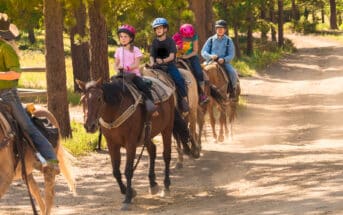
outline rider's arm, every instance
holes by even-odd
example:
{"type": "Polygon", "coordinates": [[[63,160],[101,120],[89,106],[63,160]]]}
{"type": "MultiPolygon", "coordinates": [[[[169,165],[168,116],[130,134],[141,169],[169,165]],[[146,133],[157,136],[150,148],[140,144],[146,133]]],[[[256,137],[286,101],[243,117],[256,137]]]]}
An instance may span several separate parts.
{"type": "Polygon", "coordinates": [[[20,69],[19,58],[17,54],[13,48],[8,48],[4,51],[3,52],[3,62],[8,71],[1,71],[0,74],[0,80],[7,80],[9,81],[14,80],[18,80],[20,77],[20,69]]]}
{"type": "Polygon", "coordinates": [[[235,47],[233,42],[231,38],[228,38],[229,42],[229,46],[228,55],[224,57],[226,63],[229,63],[235,56],[235,47]]]}
{"type": "Polygon", "coordinates": [[[210,41],[212,38],[210,37],[205,43],[201,51],[201,55],[206,61],[210,61],[211,59],[210,48],[210,41]]]}
{"type": "Polygon", "coordinates": [[[20,77],[20,73],[15,71],[10,71],[6,72],[0,72],[0,80],[7,80],[9,81],[14,80],[18,80],[20,77]]]}

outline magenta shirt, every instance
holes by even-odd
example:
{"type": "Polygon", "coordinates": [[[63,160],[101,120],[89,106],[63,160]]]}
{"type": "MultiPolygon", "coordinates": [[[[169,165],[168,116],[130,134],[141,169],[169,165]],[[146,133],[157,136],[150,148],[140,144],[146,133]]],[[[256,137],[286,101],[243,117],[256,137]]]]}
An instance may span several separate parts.
{"type": "Polygon", "coordinates": [[[134,65],[135,58],[142,57],[142,52],[135,46],[134,45],[133,52],[124,48],[125,47],[118,47],[114,55],[114,58],[119,59],[119,65],[123,66],[125,72],[132,72],[136,74],[137,76],[141,76],[141,75],[138,68],[133,70],[127,71],[127,67],[132,65],[133,63],[134,65]]]}

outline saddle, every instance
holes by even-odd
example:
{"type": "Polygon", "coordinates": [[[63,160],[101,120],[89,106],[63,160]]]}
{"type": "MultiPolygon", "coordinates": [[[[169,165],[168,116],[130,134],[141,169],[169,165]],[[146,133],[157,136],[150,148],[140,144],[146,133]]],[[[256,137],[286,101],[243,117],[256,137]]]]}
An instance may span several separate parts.
{"type": "MultiPolygon", "coordinates": [[[[11,140],[13,140],[16,134],[20,132],[16,129],[20,129],[20,127],[17,123],[15,119],[12,115],[9,106],[0,102],[0,128],[4,134],[5,137],[1,140],[0,141],[0,148],[9,144],[11,140]]],[[[54,148],[57,146],[59,139],[59,131],[47,118],[43,117],[37,117],[33,115],[35,114],[28,113],[33,123],[38,129],[49,141],[53,146],[54,148]]],[[[24,142],[30,143],[31,141],[24,138],[24,142]]]]}

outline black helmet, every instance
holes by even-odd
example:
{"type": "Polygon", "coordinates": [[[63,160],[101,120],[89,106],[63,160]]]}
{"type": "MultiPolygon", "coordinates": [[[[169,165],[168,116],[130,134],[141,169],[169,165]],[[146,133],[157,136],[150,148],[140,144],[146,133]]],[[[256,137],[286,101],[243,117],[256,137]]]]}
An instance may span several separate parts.
{"type": "Polygon", "coordinates": [[[223,28],[227,28],[227,22],[224,20],[219,20],[215,22],[215,27],[218,28],[222,27],[223,28]]]}

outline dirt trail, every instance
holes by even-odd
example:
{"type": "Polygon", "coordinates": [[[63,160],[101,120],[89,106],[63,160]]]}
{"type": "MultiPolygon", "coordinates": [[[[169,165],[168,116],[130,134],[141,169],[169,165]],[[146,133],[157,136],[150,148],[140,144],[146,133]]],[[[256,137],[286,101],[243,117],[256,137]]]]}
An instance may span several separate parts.
{"type": "MultiPolygon", "coordinates": [[[[241,79],[241,83],[246,106],[240,108],[237,121],[234,128],[234,141],[220,144],[214,142],[210,136],[210,130],[207,126],[207,139],[203,141],[203,155],[199,160],[186,159],[184,169],[180,170],[173,169],[171,174],[172,178],[171,197],[163,198],[148,195],[147,159],[146,152],[134,176],[134,185],[138,192],[131,211],[123,213],[119,210],[123,199],[112,175],[109,157],[106,153],[92,155],[80,158],[75,164],[75,170],[78,175],[78,196],[74,197],[67,190],[67,186],[63,178],[59,176],[56,197],[56,206],[53,210],[53,214],[206,214],[309,214],[343,214],[343,86],[343,44],[312,36],[291,36],[299,50],[254,77],[241,79]]],[[[9,192],[0,201],[0,214],[23,214],[30,209],[25,187],[20,182],[12,186],[9,192]]],[[[156,171],[159,184],[163,185],[163,165],[160,145],[156,171]]]]}

